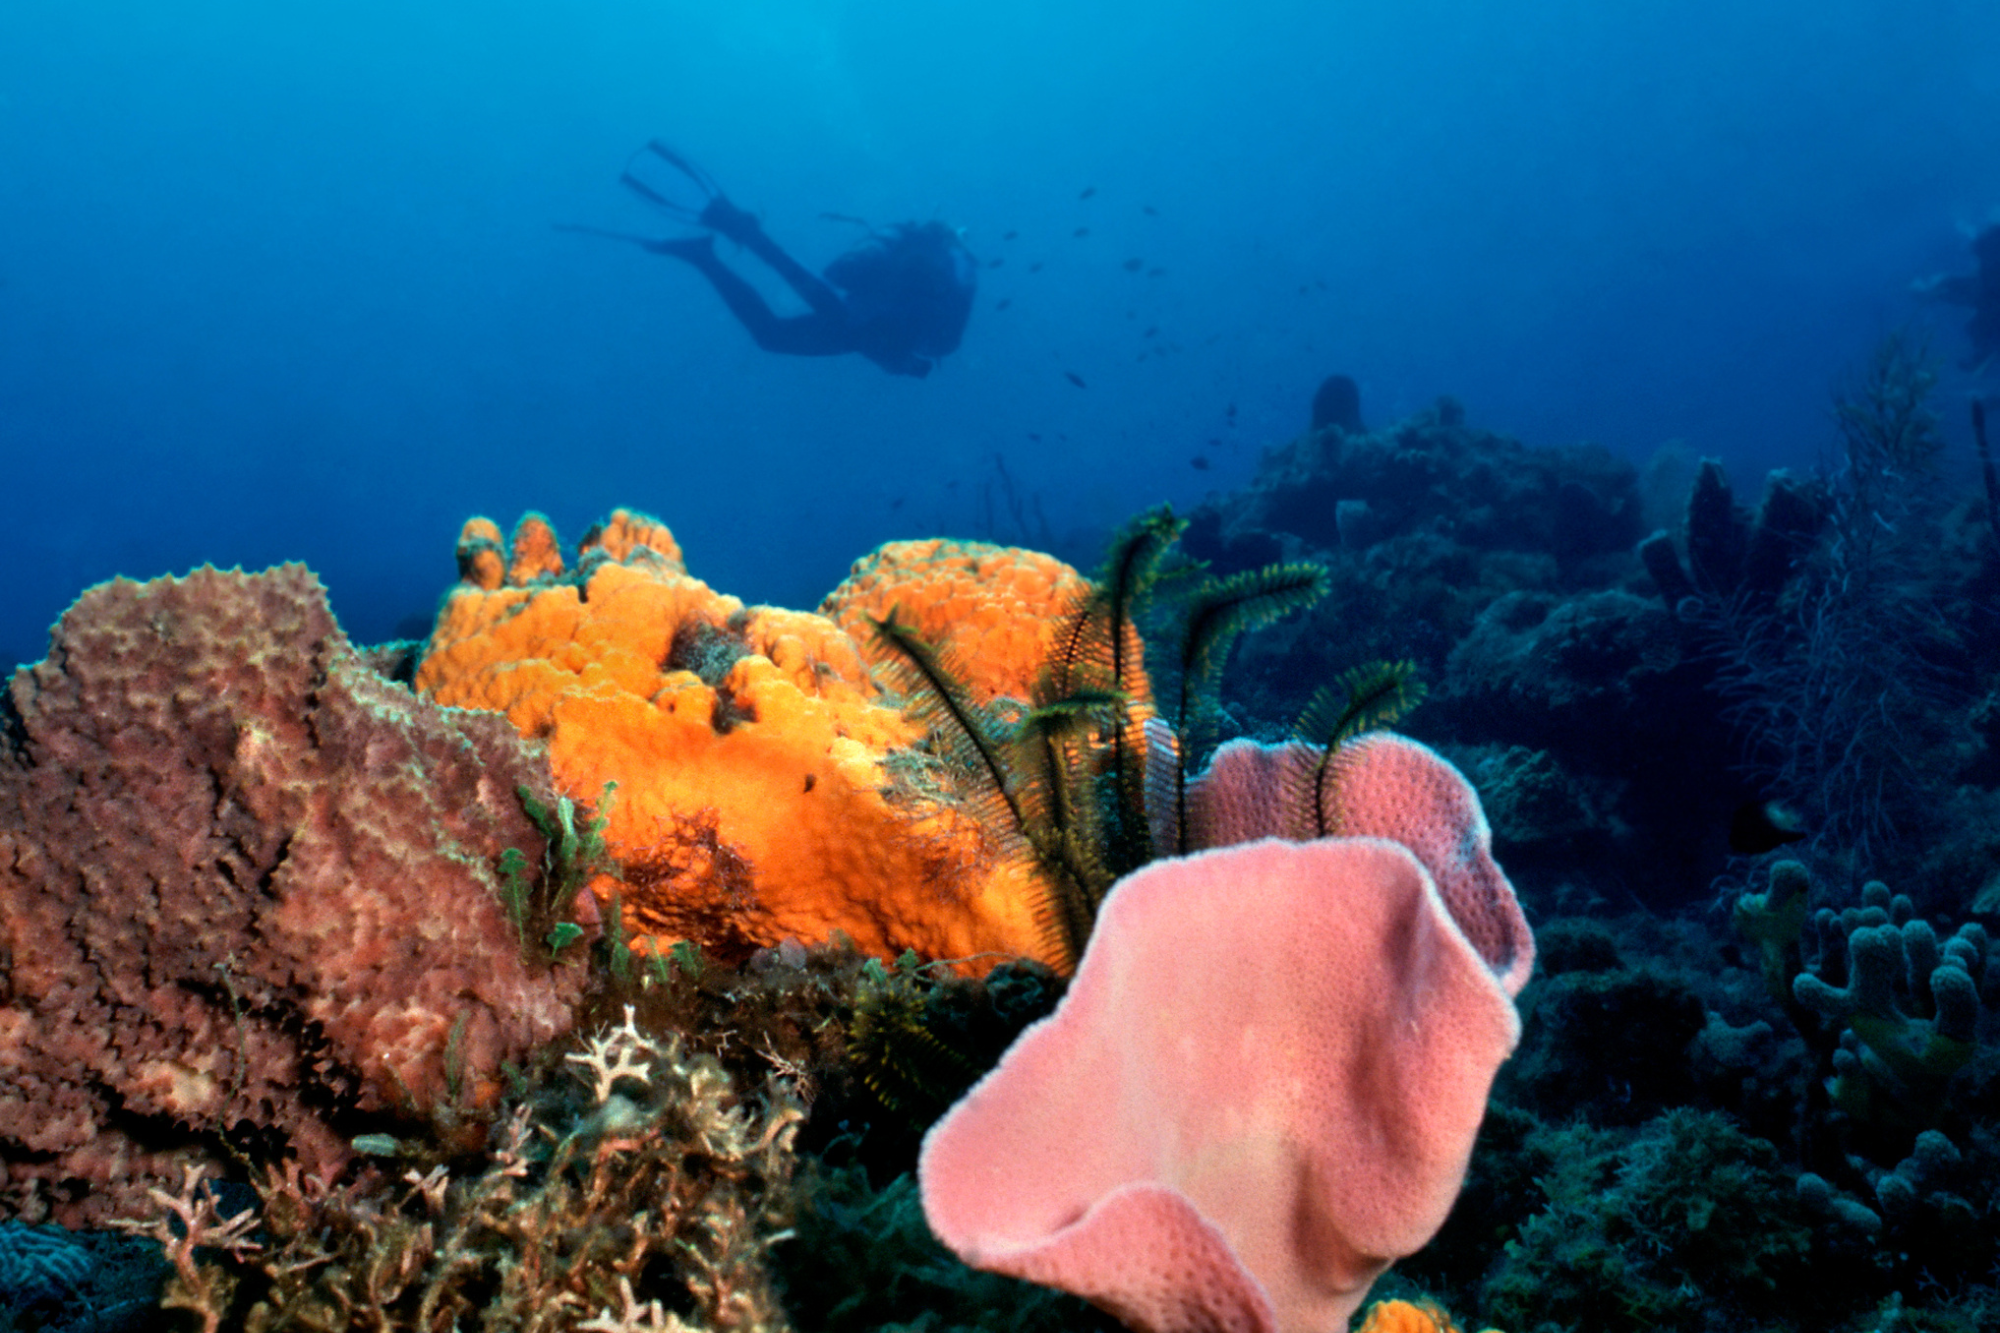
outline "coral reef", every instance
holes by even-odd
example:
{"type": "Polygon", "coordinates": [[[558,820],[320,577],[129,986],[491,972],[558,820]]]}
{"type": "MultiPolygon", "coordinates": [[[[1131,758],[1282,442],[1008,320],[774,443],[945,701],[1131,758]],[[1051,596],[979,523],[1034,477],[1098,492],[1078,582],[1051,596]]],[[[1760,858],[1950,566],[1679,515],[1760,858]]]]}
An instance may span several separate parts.
{"type": "Polygon", "coordinates": [[[1835,401],[1841,456],[1829,474],[1809,480],[1774,471],[1754,521],[1735,504],[1719,464],[1704,462],[1690,495],[1682,535],[1688,567],[1682,568],[1669,533],[1656,533],[1640,547],[1647,569],[1691,637],[1718,664],[1714,687],[1739,738],[1744,767],[1774,795],[1797,806],[1823,852],[1836,847],[1856,865],[1877,862],[1932,826],[1951,770],[1948,720],[1971,709],[1962,626],[1972,620],[1939,553],[1946,526],[1938,463],[1944,440],[1930,402],[1937,375],[1924,351],[1893,335],[1882,343],[1856,383],[1835,401]]]}
{"type": "Polygon", "coordinates": [[[442,710],[375,676],[350,649],[310,572],[286,565],[255,576],[209,569],[141,584],[120,580],[86,591],[57,624],[47,660],[15,673],[10,690],[13,744],[0,751],[0,1060],[10,1075],[0,1091],[0,1200],[16,1215],[80,1224],[131,1209],[149,1187],[178,1178],[182,1161],[294,1153],[308,1175],[331,1175],[351,1159],[346,1136],[385,1117],[422,1117],[495,1100],[500,1067],[566,1029],[581,969],[525,955],[501,902],[497,862],[509,847],[539,856],[543,841],[520,807],[517,788],[547,793],[547,770],[500,719],[442,710]]]}
{"type": "Polygon", "coordinates": [[[1557,845],[1509,847],[1531,887],[1547,873],[1537,859],[1567,860],[1564,872],[1668,906],[1719,872],[1726,849],[1717,825],[1744,795],[1730,775],[1730,735],[1707,688],[1714,676],[1667,609],[1657,605],[1631,548],[1642,532],[1637,471],[1599,448],[1543,449],[1467,425],[1457,404],[1448,403],[1367,435],[1319,430],[1270,453],[1249,487],[1208,501],[1191,515],[1184,548],[1224,572],[1267,559],[1309,557],[1329,569],[1329,593],[1309,614],[1246,645],[1223,696],[1227,729],[1271,739],[1274,720],[1296,715],[1314,685],[1370,660],[1411,661],[1432,690],[1409,728],[1431,743],[1541,749],[1589,799],[1591,855],[1563,858],[1557,845]]]}
{"type": "Polygon", "coordinates": [[[1723,1116],[1683,1109],[1666,1113],[1632,1135],[1579,1127],[1539,1130],[1529,1148],[1545,1164],[1537,1182],[1547,1201],[1503,1252],[1484,1285],[1482,1308],[1507,1327],[1700,1333],[1716,1327],[1773,1326],[1754,1322],[1798,1313],[1810,1236],[1794,1194],[1769,1144],[1741,1133],[1723,1116]]]}
{"type": "Polygon", "coordinates": [[[1700,1000],[1685,983],[1661,968],[1643,967],[1598,971],[1566,970],[1540,979],[1522,996],[1525,1035],[1521,1050],[1502,1075],[1509,1096],[1555,1122],[1582,1116],[1597,1125],[1634,1125],[1693,1099],[1696,1090],[1689,1049],[1708,1017],[1700,1000]]]}
{"type": "MultiPolygon", "coordinates": [[[[788,937],[818,942],[841,930],[865,950],[889,957],[907,948],[942,959],[1039,953],[1032,892],[1009,864],[994,861],[978,822],[960,810],[943,778],[912,748],[924,732],[879,692],[855,643],[829,618],[743,604],[686,575],[669,536],[657,522],[622,511],[585,538],[576,570],[557,574],[546,556],[501,558],[492,524],[474,519],[460,545],[475,550],[470,577],[447,598],[416,675],[418,691],[445,705],[503,711],[524,736],[545,740],[557,784],[571,799],[590,803],[614,783],[604,836],[623,883],[600,885],[605,902],[619,894],[628,931],[663,949],[690,939],[716,957],[738,961],[788,937]],[[527,583],[484,581],[515,566],[534,575],[527,583]]],[[[545,525],[531,517],[521,526],[535,552],[554,549],[545,525]]]]}
{"type": "Polygon", "coordinates": [[[915,1179],[904,1173],[879,1189],[870,1187],[865,1171],[852,1167],[819,1169],[807,1183],[795,1222],[796,1242],[779,1249],[774,1262],[794,1317],[817,1333],[1097,1333],[1120,1333],[1119,1321],[1069,1293],[965,1266],[935,1239],[924,1219],[915,1179]],[[805,1310],[816,1312],[815,1321],[805,1324],[805,1310]]]}
{"type": "Polygon", "coordinates": [[[1864,886],[1861,908],[1837,914],[1823,907],[1813,920],[1820,939],[1818,969],[1798,972],[1791,982],[1796,1001],[1818,1017],[1824,1031],[1839,1033],[1839,1047],[1830,1052],[1834,1073],[1829,1089],[1834,1105],[1856,1120],[1883,1131],[1937,1124],[1949,1080],[1975,1055],[1982,1007],[1975,977],[1984,975],[1989,944],[1983,926],[1968,922],[1942,944],[1929,921],[1914,917],[1911,903],[1878,881],[1864,886]]]}
{"type": "Polygon", "coordinates": [[[1239,558],[1272,534],[1291,537],[1314,552],[1367,549],[1395,535],[1430,530],[1471,551],[1549,551],[1564,567],[1626,552],[1641,535],[1635,469],[1601,447],[1529,448],[1515,439],[1466,425],[1462,407],[1446,399],[1437,408],[1368,435],[1342,425],[1311,431],[1266,456],[1250,487],[1211,503],[1193,516],[1187,543],[1195,554],[1235,569],[1272,558],[1260,549],[1252,560],[1239,558]]]}
{"type": "Polygon", "coordinates": [[[87,1283],[97,1264],[92,1252],[61,1228],[0,1222],[0,1292],[6,1292],[10,1303],[23,1308],[57,1304],[73,1295],[87,1283]]]}
{"type": "Polygon", "coordinates": [[[566,1056],[571,1086],[545,1085],[511,1102],[483,1166],[472,1172],[406,1170],[398,1189],[374,1175],[331,1189],[292,1169],[269,1169],[258,1186],[262,1206],[224,1219],[198,1172],[191,1171],[179,1193],[154,1192],[165,1213],[152,1222],[130,1224],[159,1240],[176,1266],[165,1304],[195,1311],[206,1333],[221,1327],[338,1331],[352,1328],[439,1333],[475,1316],[482,1328],[554,1333],[564,1330],[725,1329],[775,1333],[790,1328],[770,1276],[769,1251],[786,1238],[791,1205],[792,1141],[801,1112],[773,1082],[748,1099],[711,1058],[690,1055],[675,1035],[657,1039],[639,1030],[628,1007],[621,1022],[566,1056]]]}

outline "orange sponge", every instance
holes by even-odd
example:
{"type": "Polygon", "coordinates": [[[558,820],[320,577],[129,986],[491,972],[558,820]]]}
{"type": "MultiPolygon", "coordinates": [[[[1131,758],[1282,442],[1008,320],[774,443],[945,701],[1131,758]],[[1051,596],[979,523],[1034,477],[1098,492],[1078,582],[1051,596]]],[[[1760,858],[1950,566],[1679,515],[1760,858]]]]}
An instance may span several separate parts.
{"type": "Polygon", "coordinates": [[[883,702],[852,639],[822,616],[745,605],[685,574],[677,544],[658,521],[621,510],[586,540],[573,573],[561,575],[545,522],[531,516],[517,533],[534,549],[505,558],[490,522],[469,522],[459,545],[465,579],[446,601],[415,679],[418,690],[445,705],[503,711],[522,735],[546,740],[552,772],[564,793],[590,803],[613,782],[605,839],[625,869],[624,912],[633,934],[654,936],[660,948],[687,938],[726,958],[791,937],[815,942],[843,930],[864,950],[889,955],[910,947],[931,957],[1038,954],[1035,887],[1018,867],[1000,865],[978,824],[923,775],[925,762],[911,751],[923,729],[883,702]]]}
{"type": "Polygon", "coordinates": [[[1460,1333],[1441,1311],[1401,1300],[1379,1302],[1369,1308],[1357,1333],[1460,1333]]]}
{"type": "Polygon", "coordinates": [[[1429,1303],[1418,1304],[1400,1300],[1377,1302],[1370,1307],[1357,1333],[1459,1333],[1459,1329],[1442,1309],[1429,1303]]]}
{"type": "Polygon", "coordinates": [[[854,564],[847,578],[824,600],[819,610],[849,634],[872,663],[881,661],[869,618],[886,618],[893,609],[926,640],[936,645],[978,643],[978,654],[961,653],[953,664],[974,701],[985,704],[1000,696],[1026,700],[1062,622],[1089,590],[1089,582],[1069,565],[1047,554],[985,543],[932,539],[886,543],[854,564]]]}

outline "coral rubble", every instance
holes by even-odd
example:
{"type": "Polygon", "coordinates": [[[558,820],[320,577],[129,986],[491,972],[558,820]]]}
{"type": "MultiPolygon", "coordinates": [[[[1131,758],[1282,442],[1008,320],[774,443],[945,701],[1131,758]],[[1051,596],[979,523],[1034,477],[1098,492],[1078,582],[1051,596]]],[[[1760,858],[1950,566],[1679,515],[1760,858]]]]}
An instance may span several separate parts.
{"type": "Polygon", "coordinates": [[[791,1204],[792,1140],[801,1112],[773,1082],[747,1097],[713,1059],[688,1052],[679,1036],[652,1037],[638,1029],[628,1006],[623,1021],[567,1056],[572,1088],[548,1084],[514,1100],[498,1125],[490,1154],[478,1170],[406,1170],[397,1189],[371,1173],[351,1185],[329,1190],[291,1170],[271,1169],[259,1186],[263,1206],[222,1219],[207,1184],[191,1171],[179,1193],[154,1192],[165,1212],[152,1222],[130,1224],[159,1240],[177,1268],[165,1304],[195,1311],[208,1333],[225,1324],[250,1330],[434,1330],[466,1326],[539,1332],[718,1329],[781,1333],[791,1328],[770,1278],[768,1252],[785,1239],[791,1204]],[[665,1293],[678,1312],[670,1316],[656,1292],[665,1293]]]}

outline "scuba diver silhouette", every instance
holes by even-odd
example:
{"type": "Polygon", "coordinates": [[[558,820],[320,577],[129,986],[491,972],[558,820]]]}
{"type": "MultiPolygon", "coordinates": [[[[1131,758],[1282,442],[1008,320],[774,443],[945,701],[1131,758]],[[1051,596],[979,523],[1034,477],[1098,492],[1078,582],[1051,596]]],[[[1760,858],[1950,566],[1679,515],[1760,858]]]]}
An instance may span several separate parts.
{"type": "Polygon", "coordinates": [[[566,224],[560,228],[630,241],[649,251],[683,260],[703,275],[761,349],[783,355],[826,356],[857,353],[892,374],[923,377],[960,344],[976,290],[976,264],[952,228],[938,222],[901,224],[877,231],[815,275],[776,244],[753,215],[731,202],[704,171],[656,140],[643,149],[685,177],[703,196],[699,207],[681,203],[634,174],[629,161],[620,183],[668,214],[736,242],[766,264],[809,308],[805,315],[779,316],[752,285],[716,256],[712,234],[660,240],[566,224]]]}
{"type": "Polygon", "coordinates": [[[2000,220],[1989,220],[1970,240],[1977,269],[1972,273],[1933,277],[1914,284],[1918,294],[1971,309],[1972,313],[1965,327],[1971,354],[1961,367],[1981,373],[2000,359],[2000,220]]]}

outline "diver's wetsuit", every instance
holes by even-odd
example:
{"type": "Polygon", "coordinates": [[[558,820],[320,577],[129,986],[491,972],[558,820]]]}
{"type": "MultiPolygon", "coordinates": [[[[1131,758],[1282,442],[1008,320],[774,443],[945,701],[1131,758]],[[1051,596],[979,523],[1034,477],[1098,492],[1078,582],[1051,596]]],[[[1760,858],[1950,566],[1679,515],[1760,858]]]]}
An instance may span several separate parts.
{"type": "Polygon", "coordinates": [[[1968,370],[1980,370],[2000,359],[2000,222],[1989,223],[1973,238],[1971,247],[1978,265],[1974,272],[1935,279],[1919,285],[1919,290],[1937,299],[1971,308],[1972,314],[1965,327],[1972,354],[1963,365],[1968,370]]]}
{"type": "Polygon", "coordinates": [[[702,273],[762,349],[780,354],[819,356],[859,353],[892,374],[926,377],[940,358],[957,347],[971,308],[976,279],[972,259],[949,229],[938,223],[894,227],[835,260],[824,279],[810,272],[771,240],[754,217],[718,194],[702,210],[698,222],[740,244],[770,267],[810,307],[807,315],[779,316],[756,289],[718,258],[710,235],[646,243],[648,250],[682,259],[702,273]]]}

